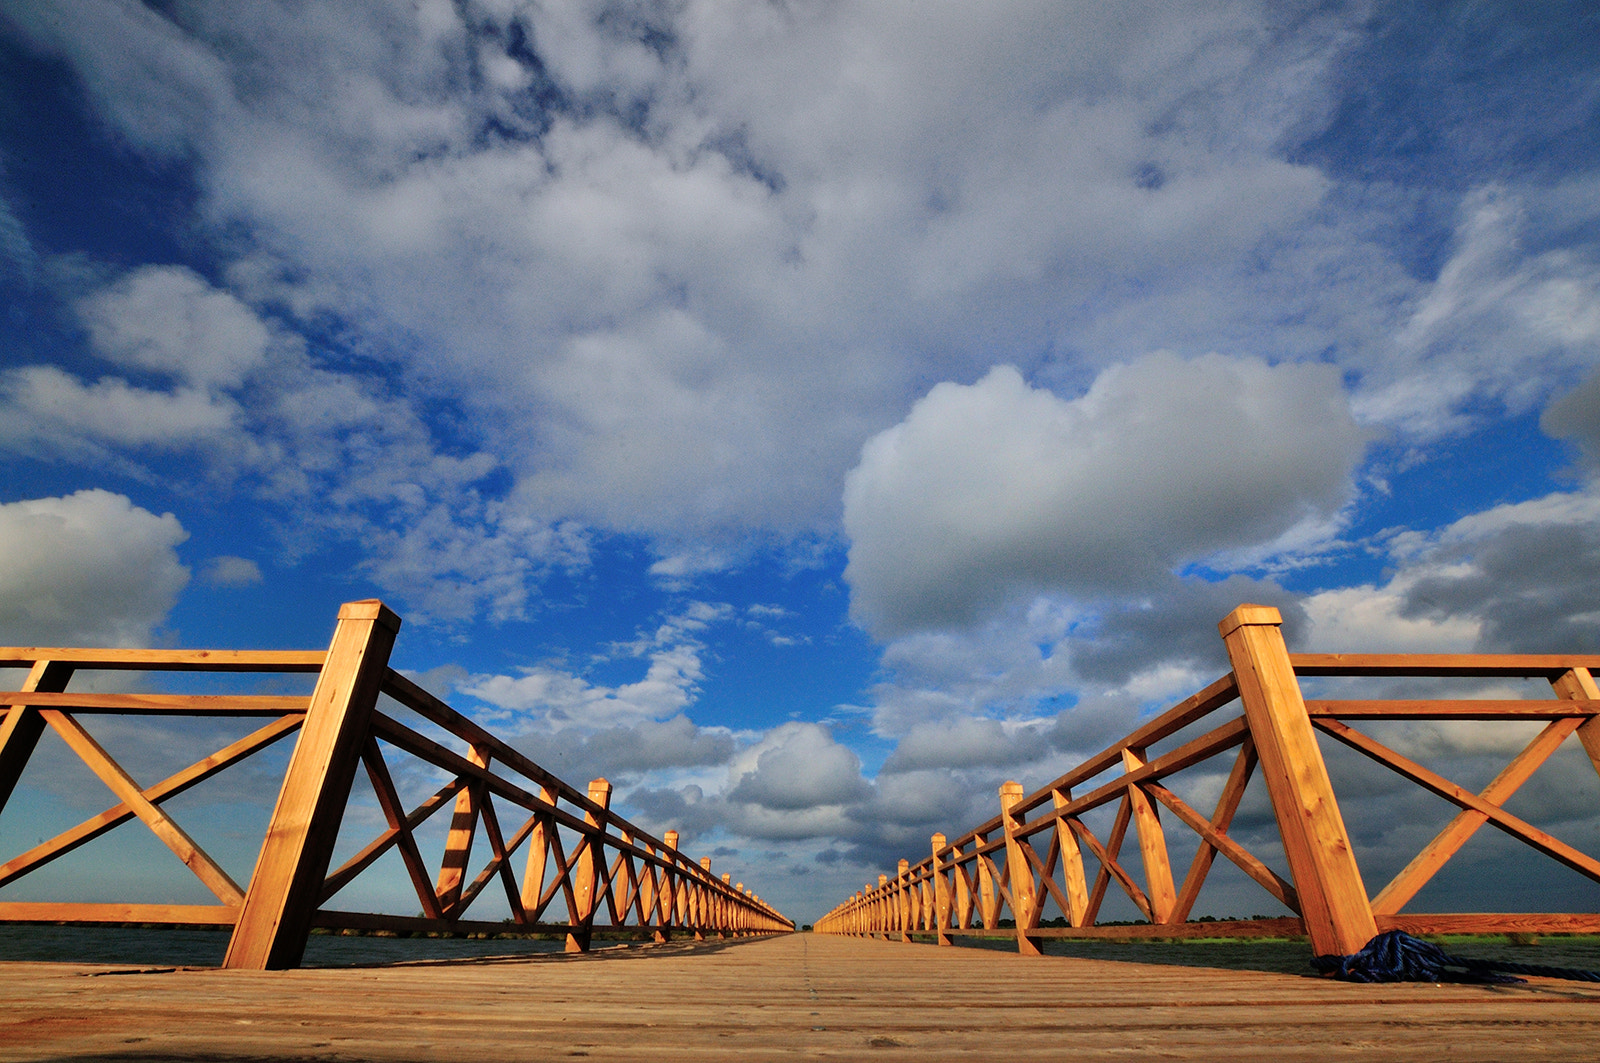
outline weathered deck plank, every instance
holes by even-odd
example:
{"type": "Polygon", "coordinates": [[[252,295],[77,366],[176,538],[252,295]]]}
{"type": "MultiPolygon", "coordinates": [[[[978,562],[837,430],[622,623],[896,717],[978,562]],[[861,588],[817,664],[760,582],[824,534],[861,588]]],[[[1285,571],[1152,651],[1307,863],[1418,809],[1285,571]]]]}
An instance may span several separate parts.
{"type": "Polygon", "coordinates": [[[776,938],[403,966],[262,972],[191,969],[152,973],[88,965],[0,963],[0,1058],[10,1061],[127,1060],[544,1060],[574,1057],[651,1060],[883,1057],[898,1052],[919,1059],[1210,1059],[1291,1061],[1360,1058],[1527,1060],[1585,1058],[1600,1046],[1600,987],[1538,980],[1526,987],[1362,986],[1273,974],[1111,963],[804,934],[776,938]]]}

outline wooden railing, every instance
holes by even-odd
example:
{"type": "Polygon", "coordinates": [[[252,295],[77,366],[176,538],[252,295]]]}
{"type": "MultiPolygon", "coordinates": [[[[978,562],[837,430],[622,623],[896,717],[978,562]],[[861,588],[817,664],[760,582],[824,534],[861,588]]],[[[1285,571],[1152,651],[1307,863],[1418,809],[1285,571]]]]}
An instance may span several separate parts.
{"type": "Polygon", "coordinates": [[[1407,913],[1402,910],[1479,828],[1487,824],[1598,883],[1600,862],[1506,810],[1506,801],[1573,734],[1600,772],[1600,693],[1592,675],[1600,656],[1542,655],[1289,654],[1284,646],[1277,609],[1243,604],[1219,624],[1232,671],[1032,795],[1012,781],[1000,788],[1000,815],[952,841],[933,834],[930,857],[867,885],[816,923],[818,932],[911,939],[919,933],[947,946],[955,935],[993,935],[1008,912],[1021,953],[1037,954],[1045,937],[1161,937],[1305,934],[1318,954],[1350,954],[1383,929],[1429,932],[1600,932],[1600,913],[1407,913]],[[1369,899],[1318,742],[1319,730],[1461,809],[1399,873],[1369,899]],[[1378,720],[1537,721],[1544,727],[1480,793],[1460,787],[1351,725],[1378,720]],[[1304,700],[1298,677],[1546,678],[1555,690],[1553,700],[1304,700]],[[1194,905],[1219,854],[1294,914],[1290,918],[1189,922],[1194,905]],[[1270,799],[1289,874],[1282,876],[1228,833],[1251,777],[1259,769],[1270,799]],[[1166,785],[1172,777],[1232,751],[1232,766],[1215,808],[1208,816],[1182,799],[1166,785]],[[1161,809],[1197,836],[1197,850],[1181,883],[1173,875],[1161,809]],[[1096,926],[1108,890],[1113,884],[1126,894],[1145,921],[1142,925],[1096,926]],[[1084,824],[1083,815],[1116,802],[1116,814],[1104,839],[1084,824]],[[1131,826],[1144,874],[1134,875],[1121,856],[1131,826]],[[1066,927],[1039,925],[1048,901],[1063,914],[1066,927]],[[1076,796],[1073,790],[1120,766],[1120,774],[1076,796]],[[1194,738],[1181,733],[1205,722],[1212,727],[1194,738]],[[1099,867],[1090,880],[1084,851],[1099,867]],[[1239,715],[1222,712],[1238,701],[1239,715]]]}
{"type": "Polygon", "coordinates": [[[136,817],[165,844],[218,900],[212,905],[0,901],[0,920],[232,925],[225,967],[259,969],[297,966],[313,927],[423,932],[564,933],[568,951],[587,951],[594,931],[721,936],[792,931],[792,923],[742,884],[711,874],[709,857],[696,862],[678,851],[676,831],[656,839],[609,811],[611,785],[599,778],[580,792],[387,666],[400,619],[376,600],[346,603],[327,652],[0,648],[0,667],[28,669],[20,691],[0,692],[0,812],[5,806],[47,727],[112,791],[117,804],[0,865],[1,888],[136,817]],[[252,877],[242,887],[183,830],[162,804],[299,731],[252,877]],[[97,714],[268,718],[265,725],[151,786],[134,781],[79,720],[97,714]],[[311,696],[73,692],[66,690],[75,671],[316,673],[311,696]],[[335,896],[389,851],[397,849],[421,907],[417,917],[351,912],[326,907],[335,896]],[[357,768],[364,768],[388,826],[338,868],[329,870],[357,768]],[[389,768],[395,756],[414,758],[448,781],[413,809],[402,804],[389,768]],[[425,821],[447,806],[454,810],[436,876],[425,861],[415,835],[425,821]],[[510,921],[468,921],[466,912],[495,881],[504,889],[510,921]],[[481,828],[490,856],[470,882],[467,878],[475,837],[481,828]],[[380,710],[380,694],[392,699],[394,714],[380,710]],[[517,815],[505,830],[500,817],[510,809],[517,815]]]}

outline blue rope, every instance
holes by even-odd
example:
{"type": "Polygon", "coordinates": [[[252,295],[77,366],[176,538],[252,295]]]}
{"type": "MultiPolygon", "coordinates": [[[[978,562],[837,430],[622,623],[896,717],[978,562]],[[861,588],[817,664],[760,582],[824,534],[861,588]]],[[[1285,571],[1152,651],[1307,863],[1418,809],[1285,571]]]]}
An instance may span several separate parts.
{"type": "Polygon", "coordinates": [[[1600,972],[1497,961],[1474,960],[1450,956],[1437,946],[1398,930],[1378,934],[1358,952],[1348,956],[1329,955],[1313,957],[1310,965],[1325,975],[1356,982],[1445,981],[1497,984],[1525,982],[1518,974],[1600,983],[1600,972]]]}

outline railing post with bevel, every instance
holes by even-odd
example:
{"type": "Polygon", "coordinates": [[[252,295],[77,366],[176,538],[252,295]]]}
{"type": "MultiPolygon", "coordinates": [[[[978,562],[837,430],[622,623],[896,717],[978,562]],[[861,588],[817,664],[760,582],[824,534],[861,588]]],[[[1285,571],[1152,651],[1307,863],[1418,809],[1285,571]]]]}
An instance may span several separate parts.
{"type": "Polygon", "coordinates": [[[1006,878],[1008,882],[1019,952],[1024,955],[1042,955],[1040,939],[1026,931],[1036,928],[1039,914],[1033,868],[1022,849],[1030,843],[1016,835],[1019,824],[1011,809],[1022,799],[1024,788],[1018,781],[1008,781],[999,788],[1002,827],[1004,832],[1006,851],[1006,878]]]}
{"type": "Polygon", "coordinates": [[[950,926],[951,910],[950,884],[945,871],[940,865],[940,851],[947,846],[947,837],[942,833],[935,833],[931,837],[933,884],[934,882],[934,927],[937,945],[947,946],[952,944],[948,930],[950,926]]]}
{"type": "Polygon", "coordinates": [[[343,604],[334,634],[308,708],[223,964],[226,969],[289,969],[299,965],[320,897],[362,746],[369,732],[371,715],[383,685],[400,618],[376,599],[343,604]]]}
{"type": "Polygon", "coordinates": [[[908,875],[909,862],[906,858],[898,861],[895,897],[895,919],[899,940],[903,943],[910,943],[912,939],[910,933],[910,901],[908,875]]]}
{"type": "Polygon", "coordinates": [[[1271,801],[1314,953],[1348,955],[1361,949],[1377,932],[1368,897],[1281,631],[1281,614],[1273,607],[1246,604],[1238,607],[1219,624],[1271,801]]]}
{"type": "Polygon", "coordinates": [[[606,831],[606,816],[612,793],[612,786],[605,778],[591,780],[588,789],[588,799],[600,807],[600,812],[586,811],[585,824],[591,829],[586,832],[582,850],[572,873],[575,909],[572,915],[572,925],[566,936],[565,952],[588,952],[591,943],[593,921],[600,901],[597,892],[604,865],[604,852],[601,839],[606,831]]]}

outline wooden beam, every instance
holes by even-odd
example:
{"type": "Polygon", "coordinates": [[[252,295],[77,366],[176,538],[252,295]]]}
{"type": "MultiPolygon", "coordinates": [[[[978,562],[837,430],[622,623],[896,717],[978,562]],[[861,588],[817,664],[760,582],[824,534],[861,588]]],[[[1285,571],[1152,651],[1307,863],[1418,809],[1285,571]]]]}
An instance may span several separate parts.
{"type": "Polygon", "coordinates": [[[1451,701],[1431,700],[1314,700],[1304,702],[1310,718],[1356,718],[1390,720],[1455,719],[1460,720],[1548,720],[1572,717],[1584,719],[1600,714],[1600,700],[1468,699],[1451,701]]]}
{"type": "Polygon", "coordinates": [[[243,901],[243,891],[178,824],[146,797],[143,790],[76,720],[58,709],[38,710],[45,721],[79,757],[150,829],[225,905],[236,906],[243,901]]]}
{"type": "MultiPolygon", "coordinates": [[[[184,792],[299,728],[301,716],[286,716],[265,726],[143,791],[143,797],[154,805],[184,792]]],[[[91,817],[0,866],[0,887],[54,860],[99,837],[135,816],[134,810],[125,802],[120,802],[95,816],[91,817]]]]}
{"type": "Polygon", "coordinates": [[[368,723],[388,668],[388,658],[401,620],[377,600],[344,604],[269,826],[223,965],[229,969],[267,969],[295,967],[299,963],[328,868],[361,749],[368,735],[368,723]]]}
{"type": "MultiPolygon", "coordinates": [[[[4,809],[36,747],[46,725],[37,710],[22,704],[9,705],[0,728],[0,810],[4,809]]],[[[23,693],[63,691],[73,673],[72,666],[50,659],[27,661],[30,672],[23,684],[23,693]]]]}
{"type": "Polygon", "coordinates": [[[1297,653],[1288,655],[1294,674],[1308,676],[1350,676],[1524,678],[1541,677],[1553,680],[1573,668],[1600,669],[1600,656],[1577,654],[1380,654],[1297,653]]]}
{"type": "Polygon", "coordinates": [[[1273,607],[1242,604],[1219,624],[1250,727],[1313,949],[1319,954],[1352,954],[1360,949],[1378,933],[1362,879],[1281,632],[1281,614],[1273,607]]]}
{"type": "Polygon", "coordinates": [[[303,651],[139,649],[13,647],[0,647],[0,667],[30,667],[37,661],[52,661],[87,670],[316,673],[322,669],[326,655],[324,651],[303,651]]]}
{"type": "Polygon", "coordinates": [[[287,713],[305,713],[310,699],[305,696],[279,695],[192,695],[129,693],[83,693],[73,692],[37,693],[15,691],[0,693],[0,704],[23,704],[38,708],[56,708],[76,714],[114,713],[120,715],[269,716],[281,716],[287,713]]]}
{"type": "MultiPolygon", "coordinates": [[[[1372,905],[1375,914],[1393,915],[1399,912],[1489,818],[1478,809],[1463,809],[1377,894],[1372,905]]],[[[1501,807],[1580,725],[1580,719],[1553,720],[1501,771],[1479,795],[1484,802],[1501,807]]]]}

